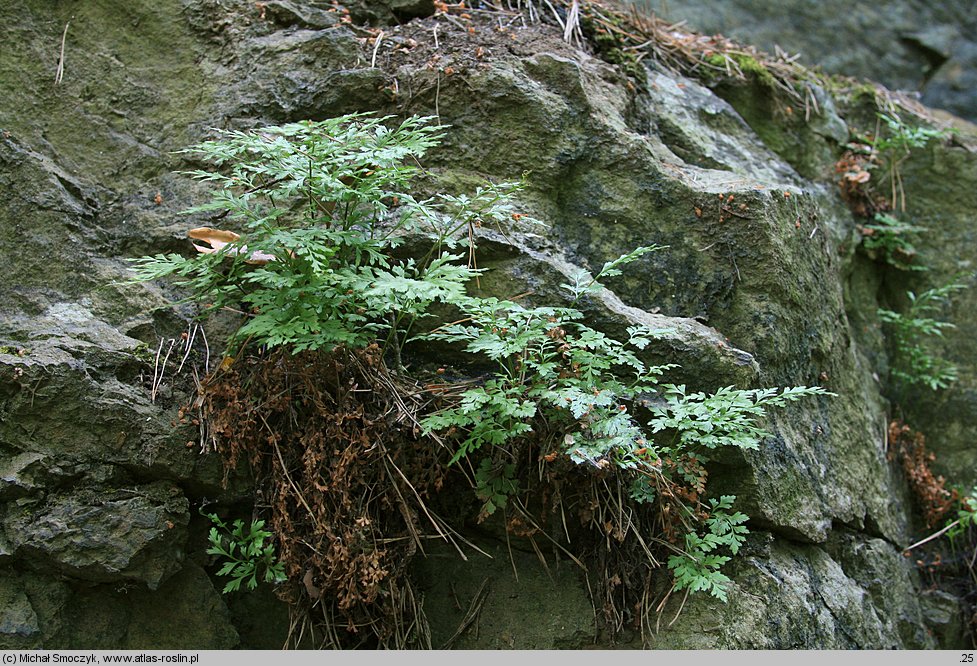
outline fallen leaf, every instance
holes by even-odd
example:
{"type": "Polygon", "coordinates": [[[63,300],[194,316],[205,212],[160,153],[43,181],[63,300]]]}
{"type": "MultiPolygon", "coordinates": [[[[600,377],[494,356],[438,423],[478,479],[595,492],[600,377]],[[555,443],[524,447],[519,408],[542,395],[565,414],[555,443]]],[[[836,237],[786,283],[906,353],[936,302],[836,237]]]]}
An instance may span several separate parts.
{"type": "MultiPolygon", "coordinates": [[[[201,227],[187,231],[188,238],[205,242],[209,247],[193,243],[194,248],[199,252],[205,254],[216,253],[226,246],[240,239],[238,234],[231,231],[201,227]]],[[[277,260],[274,255],[254,250],[249,256],[245,263],[261,265],[277,260]]],[[[228,249],[228,254],[238,254],[242,251],[247,251],[246,245],[239,248],[232,248],[228,249]]]]}
{"type": "Polygon", "coordinates": [[[865,183],[869,181],[871,177],[870,173],[866,171],[859,171],[855,172],[847,172],[844,176],[846,180],[857,183],[865,183]]]}

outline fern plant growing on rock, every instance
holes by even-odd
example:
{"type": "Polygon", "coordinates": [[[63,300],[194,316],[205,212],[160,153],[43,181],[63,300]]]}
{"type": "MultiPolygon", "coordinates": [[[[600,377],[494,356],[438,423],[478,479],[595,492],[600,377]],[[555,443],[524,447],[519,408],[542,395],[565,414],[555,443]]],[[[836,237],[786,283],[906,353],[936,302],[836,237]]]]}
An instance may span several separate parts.
{"type": "Polygon", "coordinates": [[[393,119],[357,115],[242,132],[230,131],[185,152],[210,166],[188,174],[213,186],[210,199],[186,212],[211,218],[189,234],[198,242],[195,256],[159,255],[135,261],[137,280],[173,277],[205,311],[231,310],[241,318],[220,368],[202,383],[197,403],[209,432],[229,466],[248,459],[270,504],[268,525],[276,533],[283,582],[280,592],[308,621],[328,624],[328,644],[343,645],[335,627],[367,627],[380,646],[424,645],[423,632],[403,633],[404,621],[422,622],[404,564],[419,549],[423,530],[455,542],[454,530],[431,505],[449,475],[460,468],[474,488],[480,521],[500,511],[537,532],[540,513],[560,511],[574,491],[587,500],[577,503],[592,546],[613,535],[616,567],[633,567],[640,558],[642,586],[663,564],[675,574],[671,589],[706,592],[725,600],[729,581],[719,570],[745,540],[747,516],[733,510],[734,496],[705,497],[709,452],[721,447],[756,448],[769,434],[761,425],[766,409],[828,392],[816,387],[752,390],[727,387],[709,395],[661,381],[673,366],[648,364],[642,354],[661,332],[633,326],[623,342],[588,326],[576,304],[629,264],[662,247],[641,247],[606,263],[595,276],[582,271],[565,285],[566,303],[536,306],[475,294],[468,286],[480,273],[473,261],[477,227],[521,221],[512,200],[523,184],[486,184],[471,194],[418,198],[413,186],[423,154],[438,143],[442,130],[417,117],[390,126],[393,119]],[[488,375],[432,393],[403,366],[402,350],[434,341],[451,344],[494,368],[488,375]],[[598,519],[611,504],[635,508],[635,520],[598,519]],[[433,317],[446,309],[460,315],[439,326],[433,317]],[[559,489],[564,478],[587,480],[579,489],[559,489]],[[307,610],[324,603],[329,609],[313,621],[307,610]],[[434,321],[422,335],[414,324],[423,317],[434,321]]]}

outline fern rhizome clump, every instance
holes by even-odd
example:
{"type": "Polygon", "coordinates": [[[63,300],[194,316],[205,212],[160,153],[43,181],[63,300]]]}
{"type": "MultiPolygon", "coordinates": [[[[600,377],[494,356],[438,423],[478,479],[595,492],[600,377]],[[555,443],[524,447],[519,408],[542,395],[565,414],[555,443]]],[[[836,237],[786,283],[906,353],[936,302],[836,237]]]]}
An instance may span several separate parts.
{"type": "Polygon", "coordinates": [[[447,540],[463,553],[475,549],[464,537],[465,521],[499,516],[509,535],[570,556],[590,578],[601,629],[646,628],[653,612],[674,591],[706,592],[725,600],[729,580],[720,570],[745,540],[747,516],[734,510],[733,496],[706,497],[709,452],[721,447],[757,448],[768,434],[760,425],[766,408],[826,392],[819,388],[742,390],[727,386],[710,395],[662,382],[671,366],[648,366],[642,354],[662,332],[634,326],[622,342],[588,326],[576,306],[580,298],[604,288],[600,282],[658,247],[641,247],[604,265],[596,275],[582,272],[565,285],[566,302],[539,306],[476,294],[475,240],[480,226],[507,228],[530,222],[513,208],[513,196],[523,184],[486,184],[469,195],[417,196],[411,185],[425,151],[436,144],[442,130],[417,117],[404,121],[358,115],[221,135],[186,152],[209,167],[190,174],[214,186],[209,201],[187,212],[208,215],[213,225],[190,230],[198,254],[149,256],[135,262],[141,281],[174,276],[205,313],[217,309],[238,313],[241,322],[218,369],[199,382],[196,404],[204,429],[204,446],[219,452],[229,469],[247,461],[263,500],[255,509],[274,535],[274,552],[260,535],[264,567],[276,566],[277,592],[294,610],[295,645],[431,647],[431,638],[406,566],[432,537],[447,540]],[[465,368],[421,372],[425,346],[451,344],[481,372],[465,380],[447,381],[465,368]]]}

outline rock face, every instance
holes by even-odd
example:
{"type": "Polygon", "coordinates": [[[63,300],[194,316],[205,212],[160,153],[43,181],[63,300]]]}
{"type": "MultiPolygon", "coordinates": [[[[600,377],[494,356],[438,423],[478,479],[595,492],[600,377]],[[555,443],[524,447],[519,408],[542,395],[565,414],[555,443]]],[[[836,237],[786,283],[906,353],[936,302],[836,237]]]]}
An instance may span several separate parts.
{"type": "MultiPolygon", "coordinates": [[[[325,2],[149,2],[100,0],[64,7],[35,0],[0,12],[11,38],[0,55],[0,82],[13,93],[0,99],[0,266],[0,502],[0,647],[225,648],[276,644],[248,615],[284,610],[229,608],[205,573],[206,526],[197,509],[210,502],[249,504],[246,483],[223,488],[218,456],[197,454],[197,428],[178,424],[192,365],[204,366],[200,340],[163,285],[128,284],[126,257],[188,249],[183,238],[190,221],[175,214],[193,202],[196,186],[173,170],[184,166],[173,152],[207,136],[207,127],[243,128],[358,111],[437,116],[452,129],[430,159],[431,187],[460,192],[483,179],[512,179],[531,171],[523,205],[550,226],[545,235],[484,235],[484,288],[502,295],[533,290],[540,303],[558,298],[556,286],[576,267],[593,268],[643,243],[670,247],[641,259],[585,307],[592,323],[612,333],[638,321],[670,329],[658,353],[683,366],[676,378],[696,387],[823,385],[838,397],[804,403],[774,416],[762,449],[718,459],[710,481],[713,494],[731,493],[751,519],[749,548],[730,567],[734,584],[728,605],[694,594],[684,605],[682,619],[646,641],[663,648],[920,648],[956,646],[962,639],[952,596],[920,600],[921,579],[900,551],[917,536],[907,489],[885,451],[884,348],[875,309],[909,286],[856,252],[855,221],[837,194],[832,167],[852,121],[819,89],[821,115],[779,123],[761,101],[767,92],[756,81],[704,84],[649,65],[637,85],[622,68],[567,44],[555,24],[437,16],[422,2],[362,3],[350,23],[325,2]],[[360,17],[381,25],[384,38],[370,42],[360,17]]],[[[433,550],[415,565],[436,642],[451,640],[461,616],[487,580],[482,633],[458,636],[455,647],[574,647],[593,642],[593,612],[577,569],[545,569],[517,543],[518,581],[512,577],[504,546],[483,537],[495,559],[440,564],[450,553],[433,550]]],[[[934,281],[974,267],[977,158],[970,138],[916,152],[902,167],[912,217],[930,230],[922,248],[934,281]]],[[[977,424],[977,352],[971,330],[977,290],[970,289],[948,315],[959,327],[944,338],[945,352],[961,369],[957,388],[916,402],[912,411],[954,481],[974,483],[977,424]]],[[[664,611],[670,619],[683,600],[672,599],[664,611]]]]}
{"type": "Polygon", "coordinates": [[[711,34],[719,33],[773,52],[776,46],[801,55],[804,63],[822,65],[827,72],[876,80],[891,88],[919,92],[923,102],[972,121],[977,121],[975,90],[977,82],[977,41],[974,37],[977,19],[973,4],[967,1],[933,3],[903,0],[881,2],[828,0],[823,2],[781,2],[774,6],[741,0],[725,2],[674,2],[656,0],[644,5],[670,21],[686,21],[691,28],[711,34]]]}
{"type": "Polygon", "coordinates": [[[924,103],[973,121],[977,120],[974,110],[974,86],[977,81],[977,42],[974,38],[977,18],[972,2],[905,2],[901,0],[878,2],[830,0],[826,2],[779,2],[776,6],[748,0],[723,0],[719,2],[669,2],[661,0],[644,5],[670,21],[686,21],[690,28],[710,34],[719,33],[772,52],[778,46],[791,53],[799,53],[804,63],[823,66],[826,72],[875,80],[893,89],[919,92],[924,103]]]}

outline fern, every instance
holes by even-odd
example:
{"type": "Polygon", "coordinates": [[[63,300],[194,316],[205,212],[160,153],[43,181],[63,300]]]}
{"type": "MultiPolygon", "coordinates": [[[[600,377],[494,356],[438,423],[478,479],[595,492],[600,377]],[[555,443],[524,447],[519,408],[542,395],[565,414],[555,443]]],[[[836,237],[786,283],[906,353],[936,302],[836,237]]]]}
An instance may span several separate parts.
{"type": "Polygon", "coordinates": [[[282,582],[286,579],[283,564],[276,559],[274,545],[266,542],[274,535],[264,529],[264,520],[253,521],[247,527],[242,519],[235,520],[230,528],[215,514],[204,514],[213,523],[208,536],[210,546],[205,553],[223,558],[224,561],[216,575],[231,577],[221,592],[226,593],[239,591],[243,583],[250,590],[257,588],[259,576],[266,582],[282,582]]]}
{"type": "Polygon", "coordinates": [[[654,433],[669,429],[677,433],[677,439],[671,447],[690,450],[700,447],[710,450],[731,445],[743,449],[756,449],[763,438],[769,437],[770,433],[760,426],[760,421],[768,407],[779,407],[802,398],[817,395],[835,395],[819,387],[794,387],[782,389],[738,390],[731,386],[722,388],[711,395],[700,393],[687,394],[685,386],[665,385],[664,404],[652,406],[655,417],[649,423],[654,433]]]}
{"type": "Polygon", "coordinates": [[[969,496],[963,497],[960,501],[960,505],[957,512],[957,517],[954,521],[949,521],[946,527],[947,535],[951,540],[955,539],[964,533],[972,526],[977,524],[977,487],[974,487],[969,496]]]}
{"type": "MultiPolygon", "coordinates": [[[[466,286],[480,275],[471,259],[477,228],[535,221],[513,210],[513,197],[523,183],[485,184],[470,194],[441,194],[418,200],[411,191],[421,157],[439,141],[441,129],[429,126],[426,118],[393,119],[353,115],[316,122],[303,122],[249,131],[227,131],[184,152],[204,166],[187,174],[212,188],[208,199],[185,212],[234,228],[217,230],[221,243],[190,257],[162,254],[135,260],[136,280],[174,279],[204,311],[229,308],[243,317],[230,342],[232,349],[251,344],[297,352],[383,344],[400,366],[400,348],[410,340],[438,340],[459,345],[468,353],[493,364],[492,372],[421,422],[423,433],[440,433],[454,445],[450,465],[474,456],[475,495],[482,503],[480,518],[496,512],[518,493],[516,453],[528,444],[553,445],[574,464],[619,473],[628,484],[630,500],[638,504],[675,503],[686,530],[683,551],[668,560],[678,589],[704,591],[724,600],[728,578],[719,571],[746,538],[745,515],[731,511],[732,495],[703,503],[705,453],[724,446],[755,449],[768,434],[761,423],[767,409],[828,392],[818,388],[740,390],[727,386],[712,394],[687,392],[685,387],[660,382],[672,365],[650,365],[641,353],[665,331],[634,325],[623,342],[585,324],[576,303],[604,288],[602,280],[622,275],[624,267],[663,247],[642,246],[605,263],[595,276],[582,270],[565,285],[570,307],[526,306],[512,301],[471,296],[466,286]],[[416,321],[431,316],[436,304],[462,311],[464,319],[412,337],[416,321]],[[427,246],[412,257],[395,251],[406,236],[427,238],[427,246]],[[691,485],[686,505],[676,492],[675,473],[691,485]]],[[[231,577],[224,591],[255,586],[259,577],[278,581],[283,574],[262,521],[226,527],[214,515],[208,552],[226,559],[218,574],[231,577]]]]}
{"type": "Polygon", "coordinates": [[[862,235],[862,245],[870,257],[875,258],[880,257],[887,263],[900,270],[919,271],[927,271],[928,267],[913,262],[917,255],[917,251],[913,244],[919,234],[927,229],[912,224],[903,222],[888,214],[876,213],[873,223],[864,225],[859,228],[862,235]]]}
{"type": "Polygon", "coordinates": [[[579,272],[573,276],[573,282],[560,285],[571,293],[573,304],[584,296],[598,291],[604,287],[600,280],[621,275],[620,267],[635,261],[644,255],[649,253],[667,249],[667,246],[651,245],[653,246],[641,246],[613,260],[606,262],[595,277],[584,271],[579,272]]]}
{"type": "Polygon", "coordinates": [[[907,292],[910,304],[908,312],[900,313],[886,309],[878,309],[878,316],[891,330],[895,351],[891,371],[892,377],[904,388],[918,384],[934,390],[948,388],[957,378],[957,368],[950,363],[932,353],[926,340],[933,337],[942,337],[944,330],[953,327],[952,323],[935,319],[929,316],[936,313],[948,303],[952,294],[967,287],[962,284],[952,282],[945,285],[927,290],[917,296],[914,292],[907,292]]]}
{"type": "Polygon", "coordinates": [[[497,509],[506,507],[510,496],[515,495],[518,491],[518,485],[514,477],[516,465],[509,463],[504,463],[500,465],[493,464],[489,458],[484,458],[475,474],[476,496],[484,502],[481,513],[485,516],[493,514],[497,509]]]}
{"type": "Polygon", "coordinates": [[[302,122],[250,131],[223,131],[218,138],[183,151],[213,167],[189,172],[190,176],[214,186],[209,200],[185,212],[211,214],[236,226],[239,238],[213,253],[186,257],[174,254],[140,258],[134,262],[137,280],[153,280],[172,275],[190,294],[189,299],[205,305],[207,309],[227,308],[244,313],[245,319],[230,341],[231,349],[247,342],[268,347],[285,347],[294,352],[343,346],[362,347],[379,338],[400,349],[414,324],[434,303],[453,303],[465,297],[466,283],[479,274],[457,255],[440,249],[455,246],[466,225],[502,222],[511,217],[511,196],[522,184],[485,185],[469,198],[449,196],[417,202],[411,193],[411,181],[420,171],[408,162],[420,159],[439,139],[441,130],[427,125],[428,118],[410,118],[391,128],[390,119],[353,115],[316,122],[302,122]],[[431,240],[431,251],[421,259],[396,260],[392,253],[406,233],[425,233],[431,240]],[[254,256],[266,258],[257,267],[254,256]]]}
{"type": "Polygon", "coordinates": [[[704,591],[723,601],[727,601],[726,586],[731,580],[719,571],[720,567],[728,562],[730,557],[714,552],[725,547],[732,554],[736,556],[749,531],[744,524],[749,518],[739,512],[727,513],[735,500],[734,496],[724,495],[718,499],[710,499],[710,516],[704,521],[706,530],[702,536],[694,532],[690,532],[685,535],[685,551],[678,555],[671,556],[668,561],[668,568],[673,572],[676,590],[687,589],[692,592],[704,591]]]}
{"type": "MultiPolygon", "coordinates": [[[[624,343],[584,325],[581,312],[573,308],[531,307],[496,299],[471,299],[459,301],[467,321],[440,328],[426,337],[462,344],[469,353],[494,361],[498,370],[480,386],[467,389],[456,402],[421,421],[425,431],[448,433],[457,441],[452,464],[482,449],[511,451],[517,442],[548,432],[560,433],[563,453],[577,464],[603,469],[612,466],[633,477],[628,496],[637,503],[652,504],[658,497],[657,484],[670,482],[670,473],[662,465],[664,456],[689,461],[676,464],[676,469],[694,488],[702,485],[703,452],[726,446],[754,449],[770,434],[761,425],[767,410],[807,397],[832,394],[819,387],[747,390],[724,387],[712,394],[686,392],[685,387],[659,383],[659,377],[673,366],[648,366],[637,354],[663,331],[632,326],[624,343]],[[644,426],[635,415],[642,405],[649,407],[653,418],[644,426]],[[656,443],[649,434],[673,435],[656,443]]],[[[744,513],[729,513],[733,496],[710,500],[710,516],[703,522],[704,533],[689,531],[685,537],[686,549],[668,560],[679,590],[704,591],[724,600],[728,578],[718,570],[730,557],[713,551],[725,546],[734,556],[747,533],[744,513]]],[[[490,459],[482,458],[476,478],[484,516],[505,505],[507,494],[495,485],[503,476],[486,477],[490,459]]],[[[607,263],[599,275],[605,278],[652,249],[646,248],[607,263]]],[[[602,288],[597,280],[588,276],[566,286],[576,298],[602,288]]],[[[696,511],[685,506],[686,517],[696,520],[696,511]]]]}

